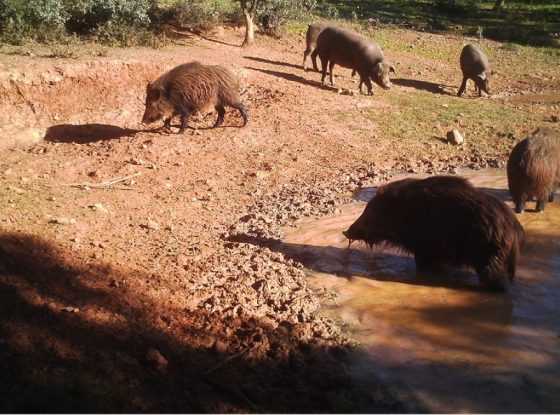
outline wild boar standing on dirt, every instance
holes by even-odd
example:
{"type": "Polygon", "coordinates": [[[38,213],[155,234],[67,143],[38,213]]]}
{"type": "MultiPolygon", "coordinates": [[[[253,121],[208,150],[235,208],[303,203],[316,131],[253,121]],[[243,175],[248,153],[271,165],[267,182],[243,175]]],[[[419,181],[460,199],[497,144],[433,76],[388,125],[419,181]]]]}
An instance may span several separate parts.
{"type": "Polygon", "coordinates": [[[414,254],[418,271],[428,270],[443,264],[471,267],[475,269],[482,284],[491,289],[505,290],[514,278],[517,260],[524,237],[523,229],[512,211],[498,199],[473,187],[467,180],[454,176],[436,176],[425,179],[404,179],[393,182],[379,188],[376,195],[367,205],[361,216],[343,233],[350,241],[361,240],[370,245],[386,243],[414,254]]]}
{"type": "Polygon", "coordinates": [[[328,25],[321,23],[314,23],[309,25],[307,30],[306,37],[306,48],[304,52],[303,63],[303,67],[304,71],[307,71],[307,57],[312,54],[312,60],[314,70],[319,71],[317,64],[317,55],[312,53],[314,52],[316,48],[317,44],[317,39],[319,35],[328,25]]]}
{"type": "Polygon", "coordinates": [[[319,35],[317,42],[317,47],[313,53],[320,57],[322,65],[322,77],[321,81],[323,85],[328,68],[330,75],[330,82],[334,87],[333,69],[335,64],[354,70],[360,75],[360,83],[359,88],[361,93],[363,82],[367,86],[368,94],[372,96],[372,85],[370,79],[385,89],[390,89],[391,83],[389,76],[390,72],[395,72],[394,66],[384,61],[384,56],[382,50],[377,44],[354,32],[344,29],[333,27],[326,27],[319,35]]]}
{"type": "Polygon", "coordinates": [[[460,65],[463,75],[463,79],[457,95],[460,96],[464,93],[467,84],[467,80],[470,79],[475,82],[475,87],[481,97],[483,91],[490,96],[489,84],[491,69],[488,59],[482,50],[474,44],[468,44],[463,49],[460,56],[460,65]]]}
{"type": "Polygon", "coordinates": [[[508,160],[507,167],[508,186],[515,205],[515,212],[520,213],[524,212],[526,200],[536,198],[536,211],[543,211],[547,201],[553,202],[555,190],[560,187],[560,133],[549,128],[540,128],[516,145],[513,149],[508,160]]]}
{"type": "Polygon", "coordinates": [[[155,80],[147,85],[146,94],[146,107],[142,122],[148,124],[164,118],[164,128],[169,130],[172,118],[177,115],[181,115],[181,124],[179,133],[183,133],[187,126],[189,117],[194,112],[204,112],[214,107],[219,114],[213,128],[219,127],[223,123],[226,105],[235,108],[240,112],[243,119],[243,127],[248,123],[248,111],[240,99],[239,82],[235,75],[224,67],[204,65],[198,62],[192,62],[180,65],[165,73],[155,80]]]}

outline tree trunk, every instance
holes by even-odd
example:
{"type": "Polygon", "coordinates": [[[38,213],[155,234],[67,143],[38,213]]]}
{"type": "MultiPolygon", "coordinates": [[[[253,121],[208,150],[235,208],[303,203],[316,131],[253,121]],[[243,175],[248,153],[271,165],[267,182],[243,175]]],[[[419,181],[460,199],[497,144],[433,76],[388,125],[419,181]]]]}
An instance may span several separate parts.
{"type": "Polygon", "coordinates": [[[247,47],[253,44],[254,42],[254,25],[253,18],[254,18],[248,10],[244,10],[243,13],[244,13],[246,30],[245,34],[245,38],[243,42],[242,47],[247,47]]]}
{"type": "Polygon", "coordinates": [[[505,5],[506,0],[496,0],[494,7],[494,10],[501,10],[505,5]]]}

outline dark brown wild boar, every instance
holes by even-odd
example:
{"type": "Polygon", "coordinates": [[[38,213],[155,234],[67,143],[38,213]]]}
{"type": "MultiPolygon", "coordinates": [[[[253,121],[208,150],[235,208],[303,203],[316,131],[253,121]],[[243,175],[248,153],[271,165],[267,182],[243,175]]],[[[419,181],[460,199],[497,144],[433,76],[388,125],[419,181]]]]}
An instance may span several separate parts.
{"type": "Polygon", "coordinates": [[[384,56],[382,50],[377,44],[354,32],[344,29],[332,27],[327,27],[320,34],[317,40],[317,47],[313,53],[320,57],[322,65],[322,80],[323,85],[328,70],[330,74],[330,82],[334,87],[333,69],[335,64],[354,70],[360,75],[360,91],[362,91],[362,84],[365,83],[368,90],[368,94],[372,95],[372,86],[371,81],[373,81],[385,89],[391,88],[391,82],[389,78],[389,72],[395,72],[394,66],[384,61],[384,56]]]}
{"type": "Polygon", "coordinates": [[[344,234],[350,241],[361,240],[370,245],[385,243],[392,245],[414,254],[417,270],[422,271],[445,264],[459,266],[469,266],[475,269],[482,284],[492,289],[505,290],[514,278],[517,259],[524,237],[524,231],[512,211],[498,199],[475,188],[465,179],[453,176],[436,176],[425,179],[406,179],[393,182],[379,188],[376,195],[367,205],[363,213],[344,234]]]}
{"type": "Polygon", "coordinates": [[[475,84],[476,89],[481,97],[483,91],[490,96],[489,83],[491,72],[490,65],[488,59],[482,50],[478,47],[476,45],[468,44],[462,50],[460,57],[460,65],[463,75],[463,79],[457,95],[461,96],[465,91],[468,79],[471,79],[475,84]]]}
{"type": "Polygon", "coordinates": [[[554,198],[554,192],[560,185],[560,133],[548,128],[540,128],[531,135],[518,143],[513,149],[508,160],[507,166],[508,186],[515,205],[515,211],[520,214],[524,211],[526,201],[534,197],[537,201],[536,210],[543,211],[547,201],[552,202],[554,198]]]}
{"type": "Polygon", "coordinates": [[[213,128],[219,127],[223,123],[226,105],[238,109],[243,119],[243,126],[247,125],[248,117],[247,109],[240,100],[238,80],[232,72],[223,67],[204,65],[198,62],[192,62],[180,65],[165,73],[155,80],[147,85],[146,94],[146,107],[142,122],[148,124],[164,118],[164,128],[170,128],[172,118],[177,115],[181,116],[181,125],[179,133],[183,133],[187,126],[189,117],[194,112],[215,108],[218,113],[218,117],[213,128]]]}

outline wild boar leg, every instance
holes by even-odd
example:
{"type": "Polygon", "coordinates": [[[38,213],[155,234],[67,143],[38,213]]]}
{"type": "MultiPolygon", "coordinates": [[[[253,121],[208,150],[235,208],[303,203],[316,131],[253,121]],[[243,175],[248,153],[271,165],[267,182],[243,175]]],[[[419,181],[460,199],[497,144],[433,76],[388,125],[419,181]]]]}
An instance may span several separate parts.
{"type": "Polygon", "coordinates": [[[184,132],[188,125],[188,121],[190,116],[190,111],[183,111],[185,112],[181,113],[181,124],[180,129],[178,133],[180,134],[184,133],[184,132]]]}
{"type": "Polygon", "coordinates": [[[318,53],[316,48],[312,53],[311,56],[313,67],[315,71],[319,72],[319,70],[317,64],[317,55],[318,53]]]}
{"type": "Polygon", "coordinates": [[[220,105],[217,105],[215,108],[218,113],[218,117],[213,127],[214,128],[216,128],[223,124],[225,114],[225,110],[224,106],[220,105]]]}
{"type": "Polygon", "coordinates": [[[246,125],[248,122],[248,112],[246,107],[241,103],[237,103],[232,105],[233,108],[237,109],[240,113],[243,119],[243,126],[247,126],[246,125]]]}
{"type": "Polygon", "coordinates": [[[459,89],[457,96],[462,96],[466,88],[468,78],[464,77],[463,76],[463,80],[459,89]]]}
{"type": "Polygon", "coordinates": [[[334,80],[333,69],[335,65],[335,63],[336,62],[332,61],[330,62],[329,63],[329,69],[330,75],[329,73],[330,78],[330,82],[331,86],[334,86],[335,84],[334,80]]]}
{"type": "Polygon", "coordinates": [[[368,93],[369,96],[373,95],[373,89],[372,84],[369,78],[370,77],[365,77],[367,78],[363,78],[363,81],[366,85],[368,93]]]}
{"type": "Polygon", "coordinates": [[[327,71],[328,63],[328,59],[321,57],[322,69],[322,74],[321,83],[324,87],[325,83],[325,79],[327,71]]]}

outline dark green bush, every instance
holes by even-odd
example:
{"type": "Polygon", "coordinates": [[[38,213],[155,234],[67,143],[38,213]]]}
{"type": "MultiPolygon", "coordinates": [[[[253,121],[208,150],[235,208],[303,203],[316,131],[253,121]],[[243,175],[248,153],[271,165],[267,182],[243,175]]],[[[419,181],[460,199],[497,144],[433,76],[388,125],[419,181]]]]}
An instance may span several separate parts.
{"type": "Polygon", "coordinates": [[[64,31],[64,26],[69,16],[64,7],[64,0],[0,0],[0,32],[4,38],[13,43],[19,43],[25,38],[34,35],[41,35],[44,37],[56,35],[64,31]]]}
{"type": "Polygon", "coordinates": [[[187,27],[191,29],[206,29],[232,19],[239,11],[239,6],[237,0],[173,0],[168,7],[156,9],[156,13],[160,13],[158,19],[182,27],[187,27]]]}
{"type": "Polygon", "coordinates": [[[125,27],[148,27],[150,20],[148,13],[152,4],[152,0],[65,0],[67,11],[70,16],[66,26],[69,32],[81,34],[90,34],[105,26],[109,27],[109,32],[118,26],[125,27]]]}

